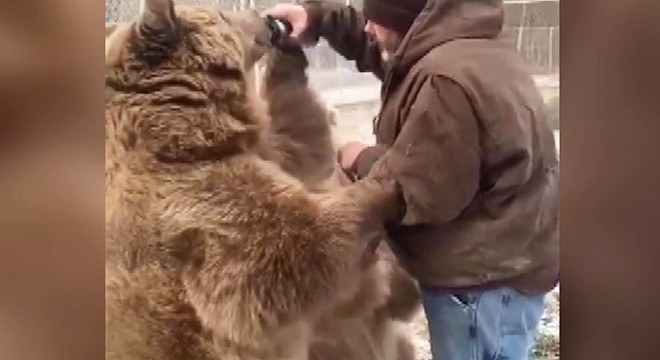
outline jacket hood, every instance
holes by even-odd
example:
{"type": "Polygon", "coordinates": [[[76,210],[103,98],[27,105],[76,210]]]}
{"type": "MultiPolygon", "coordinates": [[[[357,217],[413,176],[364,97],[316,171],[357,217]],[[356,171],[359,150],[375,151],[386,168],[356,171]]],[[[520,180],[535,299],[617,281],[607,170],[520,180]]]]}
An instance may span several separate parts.
{"type": "Polygon", "coordinates": [[[498,37],[502,29],[504,18],[502,0],[428,0],[426,5],[419,14],[404,38],[392,61],[392,69],[395,73],[402,74],[407,72],[414,63],[435,47],[449,41],[462,38],[493,38],[498,37]]]}

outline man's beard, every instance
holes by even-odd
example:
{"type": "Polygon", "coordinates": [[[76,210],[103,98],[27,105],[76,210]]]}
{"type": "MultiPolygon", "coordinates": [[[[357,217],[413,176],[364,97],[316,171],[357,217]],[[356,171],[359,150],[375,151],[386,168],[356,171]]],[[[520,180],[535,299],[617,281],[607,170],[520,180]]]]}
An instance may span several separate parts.
{"type": "Polygon", "coordinates": [[[395,54],[403,39],[399,37],[392,37],[387,39],[383,42],[379,42],[378,45],[380,52],[381,58],[384,64],[389,66],[391,61],[395,54]]]}

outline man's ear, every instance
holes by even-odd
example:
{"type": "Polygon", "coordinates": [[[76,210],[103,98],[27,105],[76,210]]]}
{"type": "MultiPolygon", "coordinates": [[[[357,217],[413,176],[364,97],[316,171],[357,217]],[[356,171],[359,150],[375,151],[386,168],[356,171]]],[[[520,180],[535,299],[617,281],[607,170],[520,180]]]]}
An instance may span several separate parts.
{"type": "Polygon", "coordinates": [[[164,58],[174,46],[176,42],[177,32],[177,21],[175,13],[173,0],[141,0],[139,19],[137,29],[139,40],[140,53],[147,61],[157,61],[164,58]]]}

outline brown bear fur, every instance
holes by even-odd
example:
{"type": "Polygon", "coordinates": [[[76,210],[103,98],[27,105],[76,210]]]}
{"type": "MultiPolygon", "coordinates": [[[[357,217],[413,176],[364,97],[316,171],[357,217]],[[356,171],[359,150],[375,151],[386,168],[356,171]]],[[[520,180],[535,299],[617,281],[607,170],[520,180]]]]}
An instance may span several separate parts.
{"type": "Polygon", "coordinates": [[[332,142],[331,125],[328,119],[329,112],[319,103],[314,93],[310,90],[306,73],[308,62],[303,50],[298,46],[291,45],[272,50],[266,58],[264,79],[260,94],[266,101],[271,120],[268,134],[270,147],[277,150],[272,152],[271,160],[275,161],[286,171],[313,189],[317,189],[332,176],[335,165],[335,150],[332,142]]]}
{"type": "MultiPolygon", "coordinates": [[[[415,282],[397,263],[392,253],[384,242],[363,272],[358,292],[348,301],[339,305],[336,310],[327,314],[314,329],[314,339],[310,351],[312,360],[330,359],[414,359],[414,348],[398,322],[408,322],[420,306],[420,292],[415,282]]],[[[268,104],[271,121],[270,140],[280,158],[274,159],[292,174],[314,189],[323,189],[349,182],[347,177],[333,183],[325,180],[344,173],[333,173],[336,164],[331,136],[331,125],[330,114],[320,103],[309,87],[306,72],[308,62],[301,48],[295,45],[272,51],[266,58],[266,69],[261,92],[268,104]]]]}
{"type": "MultiPolygon", "coordinates": [[[[380,225],[393,207],[393,184],[368,181],[316,195],[295,175],[295,169],[270,161],[269,120],[246,79],[249,67],[259,58],[267,33],[256,19],[248,25],[214,9],[175,7],[167,0],[147,0],[140,21],[116,28],[106,40],[106,358],[115,360],[178,359],[308,359],[319,321],[354,298],[360,282],[354,275],[363,270],[363,252],[369,241],[383,236],[380,225]]],[[[360,329],[360,319],[346,317],[345,321],[359,323],[353,329],[360,329]]]]}

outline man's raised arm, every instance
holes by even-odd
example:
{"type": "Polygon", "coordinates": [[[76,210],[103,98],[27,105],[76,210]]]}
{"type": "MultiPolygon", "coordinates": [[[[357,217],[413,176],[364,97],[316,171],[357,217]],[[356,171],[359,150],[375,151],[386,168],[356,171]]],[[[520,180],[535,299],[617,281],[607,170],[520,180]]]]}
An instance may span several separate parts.
{"type": "Polygon", "coordinates": [[[359,71],[373,73],[382,80],[384,72],[381,60],[380,52],[376,43],[365,33],[364,29],[366,22],[362,13],[354,8],[334,1],[325,1],[309,0],[299,5],[282,3],[266,11],[267,14],[286,19],[292,24],[293,29],[292,36],[307,45],[316,44],[321,36],[325,38],[333,49],[349,60],[355,61],[359,71]]]}

